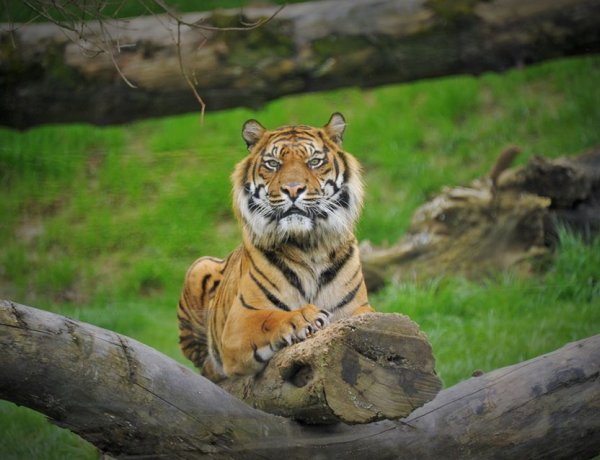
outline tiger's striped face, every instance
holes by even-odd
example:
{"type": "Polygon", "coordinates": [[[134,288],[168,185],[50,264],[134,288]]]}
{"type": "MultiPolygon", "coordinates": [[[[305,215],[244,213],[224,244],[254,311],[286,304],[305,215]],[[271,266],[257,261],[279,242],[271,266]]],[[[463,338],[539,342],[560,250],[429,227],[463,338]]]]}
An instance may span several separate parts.
{"type": "Polygon", "coordinates": [[[254,245],[270,248],[289,243],[305,248],[333,246],[351,233],[361,208],[363,192],[358,162],[349,154],[341,150],[341,142],[346,123],[341,114],[335,113],[324,128],[316,128],[308,126],[286,126],[270,131],[253,119],[245,123],[242,134],[251,153],[237,166],[233,175],[234,195],[234,207],[254,245]]]}

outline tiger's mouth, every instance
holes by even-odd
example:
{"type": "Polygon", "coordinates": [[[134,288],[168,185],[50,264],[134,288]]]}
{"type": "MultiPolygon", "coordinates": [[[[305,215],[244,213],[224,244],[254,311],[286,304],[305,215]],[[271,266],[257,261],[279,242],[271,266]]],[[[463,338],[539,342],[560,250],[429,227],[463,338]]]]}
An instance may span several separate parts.
{"type": "Polygon", "coordinates": [[[294,215],[307,218],[309,217],[308,213],[295,206],[291,206],[290,208],[281,214],[280,219],[283,219],[294,215]]]}
{"type": "Polygon", "coordinates": [[[289,235],[305,235],[309,232],[314,229],[314,222],[309,213],[293,205],[278,216],[277,223],[278,229],[289,235]]]}

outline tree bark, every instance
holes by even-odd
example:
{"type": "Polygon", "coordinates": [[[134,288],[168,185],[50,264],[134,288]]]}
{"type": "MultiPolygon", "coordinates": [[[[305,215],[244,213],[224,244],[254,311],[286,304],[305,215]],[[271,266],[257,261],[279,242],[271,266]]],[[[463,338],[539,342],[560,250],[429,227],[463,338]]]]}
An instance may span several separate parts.
{"type": "Polygon", "coordinates": [[[50,313],[0,300],[0,397],[25,405],[48,415],[55,424],[68,428],[114,456],[155,458],[163,456],[187,458],[331,458],[368,457],[372,459],[447,458],[590,458],[600,452],[600,335],[570,344],[555,352],[470,379],[443,391],[433,400],[400,422],[384,421],[351,426],[345,424],[310,426],[252,409],[207,380],[152,349],[124,336],[50,313]]]}
{"type": "Polygon", "coordinates": [[[496,71],[557,57],[600,51],[600,0],[473,0],[458,2],[415,0],[355,0],[350,4],[343,0],[327,0],[288,5],[269,22],[253,30],[235,31],[215,31],[205,26],[228,27],[249,23],[272,16],[277,10],[271,7],[236,9],[182,15],[181,20],[196,27],[184,25],[178,30],[174,19],[166,15],[83,25],[79,33],[61,30],[54,24],[23,24],[13,31],[9,24],[2,24],[0,39],[0,124],[21,128],[49,122],[88,122],[102,124],[126,122],[134,119],[197,111],[199,106],[188,83],[192,83],[210,110],[241,106],[258,107],[267,101],[287,94],[325,90],[349,85],[366,87],[460,73],[496,71]],[[176,44],[178,35],[185,74],[181,72],[176,44]],[[138,88],[128,87],[121,75],[138,88]],[[98,55],[86,51],[106,50],[98,55]]]}

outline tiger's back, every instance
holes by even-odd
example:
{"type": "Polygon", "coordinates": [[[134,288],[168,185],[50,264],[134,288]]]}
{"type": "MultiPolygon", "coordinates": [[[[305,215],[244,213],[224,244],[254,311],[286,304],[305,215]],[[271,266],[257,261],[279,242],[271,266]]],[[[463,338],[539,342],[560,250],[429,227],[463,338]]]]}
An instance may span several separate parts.
{"type": "Polygon", "coordinates": [[[184,355],[198,368],[202,368],[208,354],[207,323],[207,311],[217,289],[223,278],[222,272],[225,264],[223,260],[211,257],[201,257],[194,262],[187,271],[182,292],[179,300],[177,313],[179,328],[180,347],[184,355]]]}

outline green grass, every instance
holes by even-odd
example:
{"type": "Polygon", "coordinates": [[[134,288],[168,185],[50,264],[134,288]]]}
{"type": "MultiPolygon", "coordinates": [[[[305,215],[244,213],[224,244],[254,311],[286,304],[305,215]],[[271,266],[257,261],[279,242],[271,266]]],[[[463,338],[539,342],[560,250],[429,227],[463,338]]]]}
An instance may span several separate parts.
{"type": "Polygon", "coordinates": [[[429,280],[421,284],[405,283],[388,286],[383,291],[371,297],[371,301],[379,310],[388,312],[399,311],[414,319],[427,333],[435,353],[439,373],[447,387],[466,379],[476,370],[488,371],[532,358],[559,347],[567,342],[600,333],[600,236],[588,245],[567,232],[561,232],[560,247],[548,272],[539,276],[523,278],[513,273],[505,273],[481,283],[455,278],[429,280]]]}
{"type": "MultiPolygon", "coordinates": [[[[239,132],[244,119],[256,118],[269,127],[296,122],[323,125],[333,111],[342,111],[349,122],[344,146],[363,162],[367,187],[366,205],[357,234],[378,244],[395,241],[405,232],[414,209],[444,185],[465,184],[488,171],[499,151],[509,143],[523,147],[522,163],[536,153],[552,157],[579,152],[600,144],[600,56],[551,62],[502,74],[485,74],[478,78],[461,76],[367,90],[349,89],[290,97],[276,101],[257,112],[239,109],[208,114],[202,127],[196,114],[145,121],[124,126],[104,128],[82,125],[45,126],[21,132],[0,128],[0,296],[70,316],[131,336],[184,363],[177,346],[175,307],[185,268],[199,255],[224,256],[239,243],[239,230],[230,212],[229,174],[246,152],[239,132]]],[[[544,271],[525,278],[507,272],[481,283],[449,278],[389,286],[370,300],[381,311],[400,311],[412,317],[431,338],[438,368],[446,387],[470,376],[474,369],[490,370],[535,356],[600,331],[600,242],[586,245],[564,232],[555,258],[544,271]]],[[[0,458],[96,458],[95,449],[69,433],[50,426],[41,415],[5,402],[0,403],[0,458]]]]}

